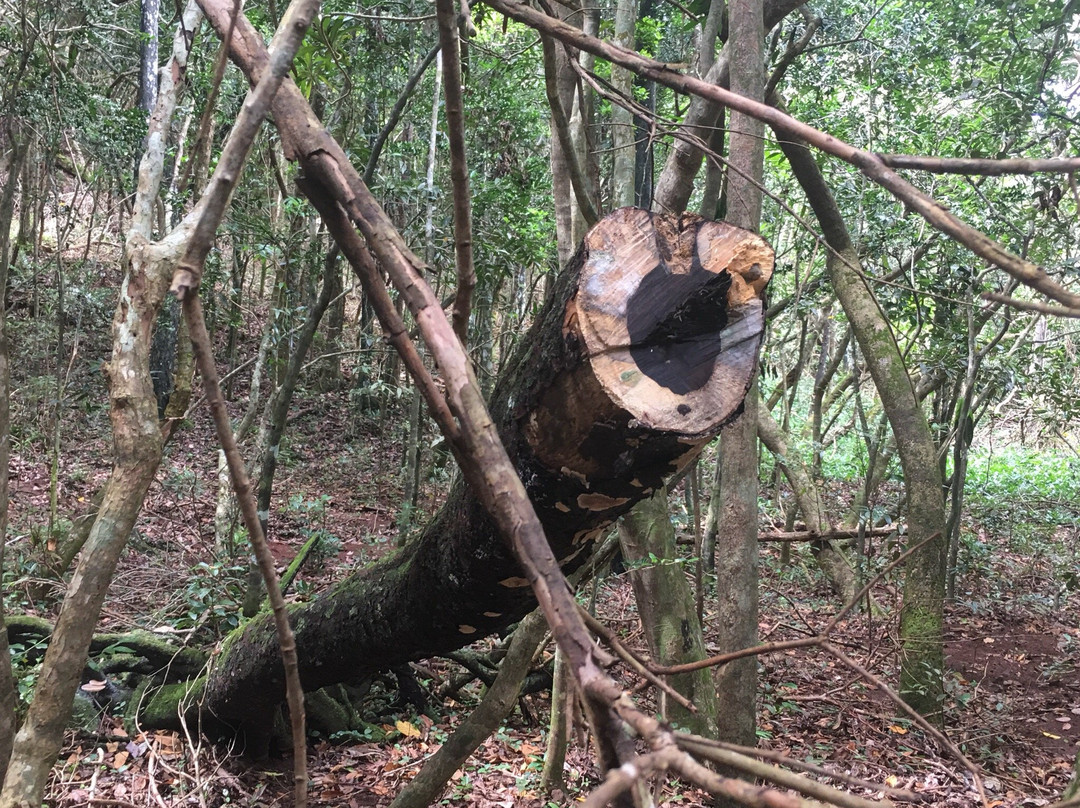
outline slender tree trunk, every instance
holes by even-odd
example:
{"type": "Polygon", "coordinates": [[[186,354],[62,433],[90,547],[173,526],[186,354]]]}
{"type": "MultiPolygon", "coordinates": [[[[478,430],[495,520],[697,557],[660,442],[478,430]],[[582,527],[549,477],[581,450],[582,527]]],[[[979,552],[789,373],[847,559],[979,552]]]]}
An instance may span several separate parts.
{"type": "MultiPolygon", "coordinates": [[[[687,579],[684,565],[678,561],[675,532],[669,517],[667,488],[663,486],[619,521],[619,537],[624,557],[631,566],[631,580],[650,653],[654,660],[665,666],[701,660],[706,656],[700,621],[696,612],[694,594],[687,579]]],[[[710,670],[705,669],[669,677],[669,683],[698,708],[696,715],[661,694],[661,713],[666,720],[699,735],[715,738],[717,718],[716,694],[710,670]]]]}
{"type": "MultiPolygon", "coordinates": [[[[717,493],[720,503],[716,569],[718,601],[717,642],[719,653],[738,650],[756,644],[758,612],[758,467],[757,412],[760,402],[755,380],[744,399],[744,412],[721,432],[720,483],[717,493]]],[[[732,112],[727,191],[727,222],[757,232],[761,218],[764,145],[762,124],[746,116],[732,112]]],[[[764,92],[764,25],[761,0],[733,0],[729,5],[729,44],[733,50],[730,67],[731,90],[759,100],[764,92]]],[[[751,657],[722,666],[717,675],[719,737],[730,742],[753,747],[756,743],[757,660],[751,657]]]]}
{"type": "MultiPolygon", "coordinates": [[[[574,220],[574,233],[582,236],[600,217],[599,168],[593,143],[592,133],[594,121],[595,95],[591,87],[580,80],[573,68],[566,66],[577,86],[574,103],[569,116],[570,133],[575,155],[575,160],[581,171],[580,181],[585,185],[583,195],[588,201],[587,205],[580,204],[573,206],[574,220]]],[[[600,8],[598,4],[583,4],[582,30],[586,35],[597,36],[599,31],[600,8]]],[[[595,55],[582,51],[576,56],[584,70],[591,71],[595,63],[595,55]]],[[[573,242],[576,249],[579,238],[573,242]]]]}
{"type": "Polygon", "coordinates": [[[419,500],[421,469],[421,448],[420,444],[422,416],[422,393],[414,387],[412,391],[409,408],[409,415],[404,444],[402,476],[403,480],[403,491],[401,507],[398,517],[399,542],[403,543],[416,517],[415,513],[419,500]]]}
{"type": "Polygon", "coordinates": [[[906,564],[901,619],[901,659],[900,692],[908,703],[925,715],[940,718],[943,692],[943,608],[945,577],[945,509],[935,444],[906,367],[890,327],[865,280],[862,267],[832,193],[808,149],[788,136],[781,136],[781,146],[820,223],[830,250],[826,265],[835,290],[872,375],[894,435],[901,461],[908,500],[908,546],[923,545],[906,564]]]}
{"type": "Polygon", "coordinates": [[[719,494],[722,467],[718,459],[709,489],[711,493],[703,526],[702,549],[703,570],[712,574],[715,570],[715,563],[716,545],[720,514],[720,509],[722,505],[719,494]]]}
{"type": "MultiPolygon", "coordinates": [[[[700,49],[698,57],[698,75],[703,77],[708,75],[716,61],[716,44],[725,13],[726,0],[711,0],[708,13],[701,30],[700,49]]],[[[720,161],[710,157],[706,163],[706,173],[699,212],[704,218],[712,220],[723,215],[718,210],[722,182],[724,175],[724,168],[720,161]]],[[[706,141],[710,149],[717,154],[723,154],[724,138],[723,122],[725,114],[724,110],[720,110],[717,118],[716,127],[709,135],[706,141]]]]}
{"type": "MultiPolygon", "coordinates": [[[[580,155],[574,154],[572,143],[563,144],[568,130],[567,114],[573,107],[577,92],[576,76],[568,63],[565,49],[557,43],[549,41],[544,43],[545,49],[545,74],[552,111],[550,156],[556,221],[557,249],[560,267],[565,266],[573,254],[584,233],[580,228],[581,219],[572,176],[573,166],[576,160],[579,184],[583,184],[580,155]]],[[[583,22],[578,14],[567,20],[580,27],[583,22]]]]}
{"type": "MultiPolygon", "coordinates": [[[[224,451],[219,449],[217,456],[217,492],[214,522],[215,547],[228,558],[234,557],[235,549],[233,532],[238,518],[236,497],[232,487],[224,451]]],[[[234,432],[234,438],[237,443],[244,441],[254,425],[259,412],[263,374],[272,338],[273,321],[268,320],[264,328],[250,377],[248,401],[245,413],[234,432]]]]}
{"type": "MultiPolygon", "coordinates": [[[[30,708],[16,739],[0,798],[2,808],[39,804],[48,774],[59,750],[98,615],[114,571],[160,461],[162,442],[156,401],[149,372],[149,356],[152,328],[189,231],[180,227],[156,245],[150,242],[151,223],[163,166],[165,137],[175,103],[175,81],[186,59],[188,40],[181,34],[174,44],[173,63],[162,87],[140,171],[138,209],[125,247],[129,265],[120,292],[120,300],[113,321],[113,352],[108,368],[114,447],[114,463],[100,509],[71,582],[53,632],[30,708]]],[[[193,2],[183,14],[183,32],[193,32],[201,16],[193,2]]]]}
{"type": "MultiPolygon", "coordinates": [[[[634,143],[635,136],[633,113],[621,106],[613,104],[611,116],[611,135],[613,155],[612,182],[612,203],[614,208],[635,205],[634,185],[636,149],[634,143]]],[[[615,18],[614,43],[627,48],[633,48],[637,18],[637,0],[618,0],[615,18]]],[[[633,72],[612,64],[611,71],[613,89],[629,99],[633,99],[633,72]]]]}
{"type": "Polygon", "coordinates": [[[345,298],[342,272],[338,271],[333,274],[333,287],[330,307],[327,317],[325,348],[330,355],[324,358],[318,371],[321,389],[326,390],[338,389],[341,383],[341,353],[345,319],[345,298]]]}
{"type": "MultiPolygon", "coordinates": [[[[16,125],[9,124],[8,133],[12,151],[4,189],[0,202],[0,576],[3,572],[9,500],[8,477],[10,446],[10,423],[9,412],[10,390],[10,358],[6,318],[6,292],[9,267],[11,225],[13,220],[16,186],[25,156],[25,144],[16,125]]],[[[3,601],[0,597],[0,783],[4,782],[16,730],[16,691],[3,612],[3,601]]]]}
{"type": "Polygon", "coordinates": [[[237,359],[238,338],[240,329],[243,324],[243,312],[241,305],[245,273],[245,268],[241,263],[241,253],[238,245],[234,242],[232,246],[232,258],[230,264],[230,284],[228,308],[228,323],[226,353],[226,362],[229,369],[229,375],[225,383],[224,394],[227,400],[232,400],[237,359]]]}
{"type": "Polygon", "coordinates": [[[541,773],[540,788],[543,793],[552,794],[557,790],[561,791],[565,790],[564,770],[567,750],[569,744],[575,701],[574,685],[572,673],[566,664],[565,656],[556,648],[551,696],[551,709],[543,768],[541,773]]]}

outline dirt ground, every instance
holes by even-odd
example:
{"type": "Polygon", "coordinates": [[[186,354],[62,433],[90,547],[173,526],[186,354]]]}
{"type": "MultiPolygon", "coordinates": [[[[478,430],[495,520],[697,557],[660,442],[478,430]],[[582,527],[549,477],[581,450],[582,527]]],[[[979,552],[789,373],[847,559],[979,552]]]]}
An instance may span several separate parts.
{"type": "MultiPolygon", "coordinates": [[[[1068,784],[1080,739],[1080,596],[1057,588],[1052,568],[1015,552],[1006,541],[984,536],[994,552],[960,581],[963,595],[948,612],[947,736],[978,769],[990,808],[1050,805],[1068,784]]],[[[838,774],[832,784],[866,797],[880,796],[880,789],[845,783],[841,776],[912,792],[921,805],[979,806],[974,772],[916,726],[883,693],[820,651],[799,649],[760,658],[759,740],[761,748],[838,774]]],[[[330,557],[306,569],[297,597],[305,597],[395,546],[400,441],[375,422],[357,425],[344,395],[334,394],[301,408],[281,473],[273,520],[272,543],[282,568],[315,526],[326,529],[342,540],[330,557]],[[315,516],[304,503],[321,502],[315,516]]],[[[205,411],[175,439],[114,582],[101,622],[112,631],[136,626],[158,630],[184,619],[200,633],[215,622],[225,630],[234,618],[238,563],[222,559],[213,546],[214,452],[205,411]],[[200,600],[191,581],[216,575],[220,584],[200,600]]],[[[189,734],[147,732],[104,716],[97,732],[71,732],[48,791],[52,805],[173,806],[289,806],[289,761],[249,764],[189,734]]],[[[313,806],[384,806],[440,745],[482,692],[475,682],[449,701],[432,700],[428,713],[382,716],[385,740],[313,741],[308,752],[313,806]]],[[[547,694],[532,695],[453,777],[441,804],[478,807],[574,804],[597,782],[588,743],[574,743],[567,762],[567,794],[551,802],[537,791],[550,705],[547,694]]],[[[807,553],[796,547],[790,564],[782,567],[775,544],[762,547],[761,641],[796,638],[819,630],[839,607],[807,553]]],[[[874,596],[889,618],[856,615],[841,623],[831,640],[886,683],[895,681],[897,580],[889,577],[876,586],[874,596]]],[[[82,509],[108,471],[109,448],[103,438],[72,439],[74,434],[106,435],[101,412],[73,420],[61,468],[61,512],[82,509]]],[[[32,524],[46,511],[49,471],[43,459],[22,455],[13,458],[11,557],[24,552],[32,524]]],[[[627,575],[608,577],[596,588],[598,612],[632,644],[642,645],[627,575]]],[[[657,784],[660,805],[705,806],[705,796],[671,782],[657,784]]],[[[28,574],[17,582],[41,604],[57,590],[42,577],[28,574]]],[[[424,665],[429,693],[459,668],[443,660],[424,665]]],[[[433,510],[436,484],[428,484],[424,512],[433,510]]],[[[706,601],[706,622],[715,618],[706,601]]],[[[50,617],[55,605],[38,610],[50,617]]]]}

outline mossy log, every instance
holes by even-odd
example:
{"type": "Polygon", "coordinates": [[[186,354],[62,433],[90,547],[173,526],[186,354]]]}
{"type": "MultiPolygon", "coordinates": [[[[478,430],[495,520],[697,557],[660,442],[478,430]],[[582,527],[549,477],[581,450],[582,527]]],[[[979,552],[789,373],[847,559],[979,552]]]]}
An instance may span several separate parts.
{"type": "MultiPolygon", "coordinates": [[[[763,326],[763,292],[774,262],[771,248],[755,234],[688,215],[673,218],[626,207],[608,216],[588,233],[581,249],[559,277],[532,329],[525,335],[491,396],[491,415],[536,508],[554,553],[567,573],[584,563],[595,541],[611,523],[689,462],[740,406],[754,373],[763,326]]],[[[537,605],[528,582],[479,500],[460,484],[424,531],[390,558],[354,574],[318,598],[290,610],[305,690],[314,690],[408,661],[453,651],[516,622],[537,605]]],[[[258,746],[267,738],[276,706],[284,699],[284,679],[272,620],[264,614],[229,637],[205,683],[202,703],[215,721],[258,746]]]]}
{"type": "MultiPolygon", "coordinates": [[[[176,646],[161,636],[149,631],[136,629],[126,632],[109,632],[94,634],[89,649],[89,657],[96,658],[108,651],[108,656],[99,660],[98,667],[105,672],[121,671],[145,674],[167,673],[170,679],[179,679],[197,676],[207,663],[208,655],[201,650],[176,646]]],[[[53,630],[53,624],[44,618],[30,615],[6,615],[5,621],[9,644],[25,647],[28,658],[33,659],[43,655],[53,630]]]]}

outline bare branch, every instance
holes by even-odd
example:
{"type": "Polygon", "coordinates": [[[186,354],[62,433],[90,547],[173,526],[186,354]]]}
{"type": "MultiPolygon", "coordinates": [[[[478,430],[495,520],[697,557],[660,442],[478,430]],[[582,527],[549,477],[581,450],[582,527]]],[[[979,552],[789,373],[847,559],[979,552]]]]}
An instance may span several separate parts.
{"type": "Polygon", "coordinates": [[[1080,307],[1066,307],[1056,306],[1039,301],[1024,300],[1009,295],[992,292],[986,292],[981,295],[983,299],[996,303],[1005,305],[1018,310],[1035,312],[1048,315],[1069,318],[1080,318],[1080,307]]]}
{"type": "Polygon", "coordinates": [[[791,757],[774,750],[757,747],[745,747],[725,742],[680,733],[676,739],[681,747],[687,747],[691,744],[708,746],[737,752],[743,755],[770,761],[774,763],[845,783],[853,787],[879,791],[889,797],[910,802],[926,802],[932,799],[928,794],[888,786],[859,778],[844,772],[827,769],[821,766],[791,757]]]}
{"type": "MultiPolygon", "coordinates": [[[[237,498],[273,611],[284,668],[294,751],[294,804],[299,808],[307,805],[306,739],[303,691],[299,676],[296,646],[275,568],[275,563],[264,536],[246,467],[237,445],[220,386],[198,292],[205,261],[254,139],[320,5],[320,0],[293,0],[283,17],[272,43],[268,69],[246,98],[204,196],[204,204],[185,253],[174,273],[172,290],[182,302],[194,350],[220,443],[224,452],[237,498]]],[[[231,16],[230,27],[234,28],[240,13],[237,5],[231,16]]]]}
{"type": "Polygon", "coordinates": [[[687,710],[694,713],[698,712],[696,706],[675,689],[651,672],[645,664],[627,648],[621,642],[611,631],[585,609],[579,606],[579,610],[588,627],[610,647],[628,666],[687,710]]]}
{"type": "Polygon", "coordinates": [[[1080,157],[1037,159],[993,159],[971,158],[950,158],[926,156],[876,153],[876,157],[891,168],[920,170],[935,173],[992,176],[1044,173],[1071,173],[1080,171],[1080,157]]]}
{"type": "Polygon", "coordinates": [[[841,808],[892,808],[892,802],[866,799],[754,759],[748,755],[729,749],[707,739],[677,734],[676,738],[680,748],[693,752],[697,755],[725,767],[765,781],[782,788],[790,789],[841,808]]]}
{"type": "Polygon", "coordinates": [[[855,538],[859,536],[887,536],[898,531],[898,526],[886,526],[888,527],[872,528],[833,529],[823,531],[803,530],[779,532],[766,532],[758,534],[758,540],[762,542],[789,542],[816,541],[851,538],[855,538]]]}

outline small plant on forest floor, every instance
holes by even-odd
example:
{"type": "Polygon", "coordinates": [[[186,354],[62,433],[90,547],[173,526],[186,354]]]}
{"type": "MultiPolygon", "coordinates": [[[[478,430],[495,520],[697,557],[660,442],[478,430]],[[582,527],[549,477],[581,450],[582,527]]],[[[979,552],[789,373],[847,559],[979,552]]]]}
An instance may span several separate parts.
{"type": "Polygon", "coordinates": [[[306,524],[301,528],[305,542],[314,540],[308,556],[310,560],[322,562],[337,556],[342,547],[341,539],[326,527],[332,498],[328,495],[322,494],[310,500],[300,494],[293,494],[289,498],[287,507],[290,512],[299,516],[306,524]]]}
{"type": "Polygon", "coordinates": [[[184,601],[181,615],[173,620],[174,628],[193,629],[210,628],[216,636],[226,633],[238,626],[241,612],[240,606],[244,597],[246,566],[233,563],[201,562],[191,569],[183,594],[184,601]]]}
{"type": "Polygon", "coordinates": [[[16,693],[15,708],[17,717],[21,719],[24,715],[35,690],[43,661],[45,641],[27,646],[21,643],[14,643],[9,646],[12,669],[15,680],[16,693]]]}
{"type": "Polygon", "coordinates": [[[173,469],[163,477],[161,482],[163,489],[179,499],[186,499],[194,502],[203,492],[203,485],[196,472],[192,469],[180,467],[173,469]]]}
{"type": "Polygon", "coordinates": [[[788,696],[794,695],[798,690],[798,685],[793,682],[781,682],[774,687],[763,681],[762,690],[763,710],[771,716],[779,716],[803,713],[802,707],[796,702],[788,700],[788,696]]]}

